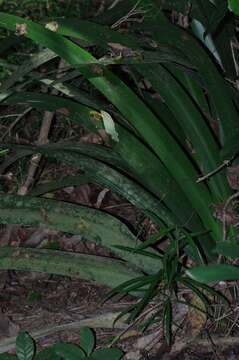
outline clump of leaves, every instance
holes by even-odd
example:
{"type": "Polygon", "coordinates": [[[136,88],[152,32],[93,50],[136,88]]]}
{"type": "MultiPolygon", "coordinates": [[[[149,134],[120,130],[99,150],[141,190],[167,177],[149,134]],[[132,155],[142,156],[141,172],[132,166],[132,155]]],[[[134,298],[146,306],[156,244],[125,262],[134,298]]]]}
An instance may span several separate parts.
{"type": "Polygon", "coordinates": [[[75,345],[70,343],[57,343],[37,353],[34,339],[26,332],[20,332],[16,340],[16,355],[12,355],[5,353],[0,355],[0,360],[48,360],[52,359],[57,360],[79,360],[83,359],[94,360],[118,360],[122,358],[123,352],[117,348],[104,348],[96,350],[96,339],[94,333],[91,329],[87,327],[83,327],[80,331],[80,346],[75,345]]]}
{"type": "MultiPolygon", "coordinates": [[[[181,285],[189,288],[205,303],[214,290],[203,284],[224,279],[230,280],[239,278],[238,268],[225,264],[212,265],[225,248],[217,247],[223,237],[222,226],[213,215],[212,204],[223,204],[230,197],[232,192],[225,175],[225,166],[234,160],[238,152],[239,123],[238,118],[238,91],[226,81],[234,84],[236,69],[231,43],[231,37],[221,30],[222,21],[228,13],[227,0],[222,0],[222,7],[214,5],[212,1],[193,1],[189,8],[188,1],[172,2],[146,0],[142,1],[122,0],[98,22],[90,22],[77,19],[58,19],[43,26],[32,21],[0,12],[0,27],[15,33],[20,41],[26,38],[31,39],[40,48],[40,52],[24,63],[0,88],[0,99],[4,105],[23,104],[43,110],[59,112],[73,122],[80,122],[87,130],[97,133],[102,129],[108,137],[109,146],[94,146],[90,144],[68,143],[52,143],[42,146],[11,144],[1,144],[2,147],[17,150],[17,155],[11,154],[1,166],[2,173],[15,162],[31,154],[40,153],[48,158],[73,166],[84,173],[83,177],[50,183],[48,189],[39,189],[23,199],[16,195],[2,193],[0,197],[0,223],[49,226],[62,231],[80,234],[108,248],[128,263],[98,257],[93,259],[92,255],[70,256],[50,250],[44,251],[21,248],[19,255],[35,253],[34,258],[24,256],[24,263],[9,248],[0,250],[0,267],[5,269],[47,271],[70,276],[76,274],[117,288],[111,293],[136,293],[140,300],[131,307],[129,320],[134,321],[151,301],[161,297],[163,306],[163,319],[166,336],[170,343],[173,307],[172,300],[179,301],[178,292],[181,285]],[[66,182],[74,185],[83,181],[96,183],[117,193],[139,208],[159,226],[168,228],[169,246],[161,252],[151,238],[141,247],[134,247],[138,240],[123,223],[99,210],[88,209],[54,200],[36,198],[47,192],[65,186],[66,182]],[[68,63],[67,77],[59,79],[37,71],[38,67],[53,60],[57,55],[68,63]],[[133,9],[145,17],[123,33],[116,30],[125,20],[125,12],[133,9]],[[177,26],[169,21],[168,10],[188,15],[188,27],[177,26]],[[54,96],[35,92],[42,84],[58,90],[63,96],[54,96]],[[210,33],[217,52],[205,40],[210,33]],[[185,258],[191,258],[189,263],[199,267],[188,269],[185,258]],[[55,258],[57,266],[52,266],[51,258],[55,258]],[[125,276],[123,285],[119,285],[122,280],[119,274],[125,276]],[[212,20],[204,15],[209,13],[213,14],[212,20]],[[116,11],[117,6],[121,6],[121,12],[116,11]],[[176,233],[179,227],[184,233],[176,233]],[[81,88],[82,82],[88,86],[81,88]]],[[[234,232],[228,228],[229,242],[234,246],[237,241],[234,232]]],[[[234,32],[233,21],[226,25],[234,32]]],[[[226,249],[229,256],[235,252],[226,249]]]]}
{"type": "MultiPolygon", "coordinates": [[[[197,234],[190,234],[183,229],[172,229],[162,229],[158,234],[151,237],[144,243],[134,248],[127,248],[123,246],[116,247],[135,254],[140,253],[142,256],[161,259],[163,266],[156,274],[150,275],[143,275],[121,284],[110,292],[106,299],[116,295],[124,296],[133,293],[137,295],[138,300],[127,308],[117,317],[116,321],[121,317],[128,313],[129,315],[127,321],[130,323],[140,324],[140,330],[144,330],[153,324],[162,322],[164,331],[165,340],[170,345],[172,341],[173,333],[173,308],[175,303],[182,303],[195,308],[200,312],[204,312],[206,316],[213,317],[210,305],[213,303],[220,302],[229,305],[227,298],[220,292],[185,275],[185,271],[187,267],[185,259],[187,252],[190,251],[193,258],[200,263],[205,265],[205,258],[200,246],[197,242],[197,234]],[[167,247],[157,255],[150,253],[147,249],[150,245],[154,245],[160,242],[166,235],[170,241],[167,247]],[[181,289],[187,289],[191,291],[194,297],[198,299],[202,306],[198,307],[193,301],[185,301],[180,295],[181,289]]],[[[120,338],[117,335],[116,339],[120,338]]]]}

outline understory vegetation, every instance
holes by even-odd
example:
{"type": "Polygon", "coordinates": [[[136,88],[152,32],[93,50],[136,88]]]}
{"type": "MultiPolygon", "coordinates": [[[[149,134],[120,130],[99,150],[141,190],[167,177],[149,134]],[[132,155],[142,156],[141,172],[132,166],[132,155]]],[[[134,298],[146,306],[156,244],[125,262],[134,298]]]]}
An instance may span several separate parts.
{"type": "MultiPolygon", "coordinates": [[[[0,100],[1,104],[0,153],[1,164],[0,221],[4,240],[0,249],[0,270],[38,272],[87,280],[111,288],[103,300],[128,298],[133,299],[115,318],[115,323],[123,318],[128,326],[110,342],[113,346],[132,326],[142,333],[150,328],[163,329],[164,343],[172,347],[178,328],[184,324],[178,322],[177,313],[180,304],[200,315],[204,326],[207,319],[214,321],[236,306],[239,274],[238,200],[239,196],[239,154],[238,27],[239,6],[236,0],[193,0],[49,1],[6,1],[1,2],[0,25],[1,46],[0,51],[0,100]],[[60,243],[20,242],[4,235],[13,233],[15,224],[24,229],[34,228],[47,229],[80,237],[83,243],[95,244],[97,251],[89,252],[68,251],[60,243]],[[97,186],[99,196],[91,204],[59,196],[60,189],[70,192],[80,186],[97,186]],[[102,202],[109,192],[132,207],[137,220],[102,207],[102,202]],[[220,310],[216,317],[215,308],[220,310]]],[[[122,357],[120,350],[115,349],[115,359],[122,357]]],[[[89,358],[98,359],[93,353],[89,358]]]]}

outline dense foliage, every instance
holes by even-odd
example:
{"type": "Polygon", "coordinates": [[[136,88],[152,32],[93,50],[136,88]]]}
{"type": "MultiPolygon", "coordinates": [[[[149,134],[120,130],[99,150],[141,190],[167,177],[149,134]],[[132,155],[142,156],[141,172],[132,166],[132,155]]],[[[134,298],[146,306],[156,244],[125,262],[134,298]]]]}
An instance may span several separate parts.
{"type": "Polygon", "coordinates": [[[57,274],[77,276],[115,287],[110,296],[116,293],[133,294],[140,299],[129,310],[129,321],[135,320],[149,303],[157,299],[159,306],[143,325],[144,329],[156,320],[163,320],[167,341],[171,342],[172,304],[179,299],[180,289],[186,287],[199,296],[206,307],[214,297],[225,300],[223,295],[207,285],[214,281],[239,279],[239,270],[230,259],[238,257],[238,238],[235,224],[227,221],[227,209],[237,195],[238,183],[232,187],[227,180],[227,165],[233,170],[237,163],[239,127],[238,106],[237,19],[229,9],[227,1],[184,1],[122,0],[99,15],[93,13],[91,19],[59,17],[57,13],[39,23],[23,16],[0,12],[0,25],[4,30],[5,52],[17,52],[24,42],[32,51],[21,64],[4,64],[10,69],[0,87],[0,99],[3,106],[16,105],[59,113],[73,123],[79,124],[102,137],[102,145],[65,141],[61,138],[46,145],[2,143],[1,148],[8,151],[0,165],[3,174],[16,162],[36,153],[56,162],[69,164],[81,171],[80,175],[50,182],[43,188],[35,182],[35,186],[25,197],[12,193],[0,193],[1,224],[16,224],[42,226],[81,235],[107,248],[117,255],[117,259],[81,254],[70,254],[56,251],[22,248],[17,254],[10,246],[0,249],[0,269],[44,271],[57,274]],[[44,194],[66,186],[92,182],[108,188],[125,198],[138,208],[161,229],[144,241],[137,238],[135,231],[118,219],[99,210],[44,198],[44,194]],[[59,64],[59,59],[64,60],[64,66],[60,73],[54,70],[59,64]],[[46,74],[39,69],[47,65],[50,70],[46,74]],[[214,216],[215,208],[219,210],[219,220],[214,216]],[[48,88],[47,94],[41,91],[43,85],[48,88]]]}

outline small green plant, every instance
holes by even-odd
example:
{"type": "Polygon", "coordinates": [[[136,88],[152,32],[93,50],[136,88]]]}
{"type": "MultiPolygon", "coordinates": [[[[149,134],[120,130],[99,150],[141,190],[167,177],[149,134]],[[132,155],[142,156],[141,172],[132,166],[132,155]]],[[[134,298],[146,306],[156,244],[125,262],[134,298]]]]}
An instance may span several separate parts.
{"type": "Polygon", "coordinates": [[[123,352],[117,348],[104,348],[96,350],[96,341],[95,336],[92,330],[87,327],[85,327],[80,330],[80,346],[68,343],[57,343],[37,353],[34,339],[26,332],[20,332],[16,340],[16,355],[12,355],[5,353],[0,355],[0,360],[69,360],[79,360],[83,359],[87,360],[118,360],[122,358],[123,352]]]}
{"type": "Polygon", "coordinates": [[[158,235],[150,238],[144,243],[134,248],[126,248],[120,245],[116,247],[135,254],[139,253],[146,257],[154,258],[158,257],[162,261],[163,265],[157,274],[149,275],[143,275],[128,281],[115,288],[108,294],[107,299],[117,294],[123,296],[133,293],[137,295],[138,301],[128,307],[117,317],[116,321],[127,313],[129,314],[127,321],[131,324],[135,322],[136,324],[140,323],[139,329],[144,330],[156,322],[163,324],[164,334],[166,342],[170,345],[173,337],[173,305],[178,302],[187,304],[188,306],[196,307],[192,302],[183,300],[180,295],[180,289],[185,289],[190,290],[195,297],[199,298],[199,301],[203,304],[202,308],[196,308],[200,311],[205,312],[208,317],[213,317],[210,306],[213,303],[221,302],[226,306],[230,305],[227,298],[220,292],[185,275],[185,271],[188,267],[184,265],[185,255],[189,249],[194,253],[190,254],[200,263],[205,264],[205,260],[199,245],[196,240],[196,235],[190,234],[183,229],[161,229],[158,235]],[[152,254],[147,250],[148,246],[158,243],[165,237],[163,236],[168,236],[171,241],[162,254],[152,254]]]}

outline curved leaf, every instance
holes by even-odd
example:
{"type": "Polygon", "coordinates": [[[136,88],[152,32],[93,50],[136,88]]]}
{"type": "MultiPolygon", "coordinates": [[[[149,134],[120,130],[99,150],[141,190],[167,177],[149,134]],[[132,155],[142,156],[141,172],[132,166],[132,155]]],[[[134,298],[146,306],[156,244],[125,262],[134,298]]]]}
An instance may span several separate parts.
{"type": "Polygon", "coordinates": [[[239,280],[239,267],[231,265],[223,264],[219,264],[221,265],[212,265],[196,267],[192,269],[186,271],[186,274],[191,278],[199,282],[205,283],[207,283],[230,280],[239,280]]]}
{"type": "MultiPolygon", "coordinates": [[[[114,146],[115,151],[119,153],[124,163],[122,164],[118,155],[114,157],[114,162],[110,161],[112,152],[108,149],[106,151],[98,146],[98,151],[97,158],[118,166],[123,170],[134,174],[135,179],[160,198],[175,215],[175,219],[177,218],[181,224],[186,226],[195,230],[200,230],[200,222],[196,214],[192,217],[193,209],[189,202],[161,162],[154,154],[131,133],[122,126],[115,124],[117,133],[122,140],[114,146]],[[103,158],[100,154],[104,154],[103,158]]],[[[37,94],[36,93],[22,93],[12,96],[7,99],[6,103],[24,102],[29,104],[29,102],[37,108],[43,108],[49,110],[57,110],[55,103],[60,105],[63,104],[60,98],[49,96],[42,94],[37,94]]],[[[76,103],[68,99],[64,99],[64,106],[62,110],[74,121],[78,121],[82,108],[81,104],[78,108],[76,103]],[[76,110],[76,116],[72,116],[72,108],[76,110]]],[[[58,146],[63,146],[69,150],[80,150],[82,146],[86,152],[88,144],[71,145],[63,144],[58,146]]],[[[11,162],[11,158],[5,161],[0,168],[3,171],[11,162]]],[[[91,128],[92,124],[87,122],[91,119],[86,117],[83,121],[87,128],[91,128]]],[[[82,113],[83,116],[89,114],[89,109],[87,106],[82,113]]],[[[101,120],[98,120],[95,126],[98,124],[99,128],[101,127],[101,120]]],[[[55,150],[57,150],[58,145],[54,144],[55,150]]],[[[21,157],[17,153],[16,158],[21,157]]],[[[164,221],[169,221],[166,217],[164,221]]]]}
{"type": "Polygon", "coordinates": [[[5,224],[13,224],[30,225],[38,227],[43,226],[49,228],[80,235],[84,238],[91,240],[102,246],[106,247],[116,254],[147,272],[152,272],[160,266],[160,262],[152,262],[152,260],[140,255],[126,253],[121,250],[115,248],[115,245],[121,244],[127,246],[131,246],[136,244],[137,240],[133,234],[123,223],[112,216],[101,211],[55,200],[51,200],[39,198],[35,198],[28,196],[22,196],[6,194],[0,194],[0,223],[5,224]]]}
{"type": "Polygon", "coordinates": [[[93,352],[95,345],[95,337],[93,331],[88,327],[84,327],[80,329],[80,347],[83,349],[87,356],[88,356],[93,352]]]}
{"type": "Polygon", "coordinates": [[[215,251],[218,254],[220,254],[226,257],[229,257],[233,259],[238,259],[239,257],[239,244],[235,243],[223,242],[218,242],[220,243],[216,244],[215,251]]]}
{"type": "Polygon", "coordinates": [[[144,22],[143,27],[148,29],[151,33],[154,39],[163,45],[173,46],[182,51],[190,60],[193,65],[198,69],[199,73],[202,78],[207,89],[210,100],[216,110],[217,115],[220,126],[220,138],[222,146],[226,146],[233,142],[238,138],[239,132],[239,126],[238,115],[234,106],[233,102],[227,89],[227,86],[223,78],[208,55],[205,52],[202,46],[199,45],[189,33],[171,24],[170,23],[152,0],[144,0],[144,7],[150,4],[151,10],[144,22]],[[235,129],[232,133],[231,129],[235,129]]]}
{"type": "MultiPolygon", "coordinates": [[[[170,135],[167,130],[144,104],[122,81],[107,70],[96,72],[95,68],[89,67],[80,70],[84,76],[114,104],[144,139],[167,167],[189,200],[200,215],[205,226],[211,229],[213,238],[217,241],[220,236],[220,229],[212,215],[209,206],[211,202],[210,195],[204,185],[195,183],[197,175],[191,163],[182,150],[170,135]],[[187,184],[185,187],[185,180],[187,184]]],[[[75,44],[60,35],[50,31],[31,21],[7,14],[0,13],[0,25],[5,28],[15,31],[16,24],[23,23],[26,27],[26,36],[48,48],[55,52],[64,59],[76,67],[79,62],[83,62],[87,63],[95,60],[93,56],[75,44]]]]}
{"type": "Polygon", "coordinates": [[[141,273],[129,267],[122,261],[105,257],[52,250],[27,248],[2,247],[0,250],[0,270],[11,270],[30,271],[43,272],[51,274],[73,277],[82,279],[111,287],[119,286],[123,282],[131,280],[140,275],[141,273]]]}
{"type": "MultiPolygon", "coordinates": [[[[92,151],[94,147],[92,149],[91,145],[83,146],[79,145],[75,146],[71,145],[70,148],[77,150],[78,149],[79,153],[75,152],[65,151],[57,144],[55,144],[37,147],[29,146],[23,146],[15,144],[10,146],[18,150],[18,156],[19,158],[22,151],[22,156],[25,156],[25,148],[32,149],[31,153],[39,152],[47,156],[52,159],[56,159],[57,161],[72,165],[82,170],[88,174],[87,177],[90,181],[111,189],[112,190],[125,198],[133,204],[145,211],[147,215],[157,222],[157,218],[161,219],[167,223],[172,225],[174,222],[174,217],[162,203],[137,183],[128,178],[121,173],[108,166],[102,162],[93,159],[80,153],[85,147],[87,149],[92,151]]],[[[71,184],[79,184],[82,182],[82,178],[75,177],[71,184]]],[[[110,159],[110,152],[106,152],[107,159],[110,159]]],[[[104,155],[104,149],[100,148],[101,154],[104,155]]],[[[61,183],[55,183],[51,186],[57,186],[61,183]]],[[[5,162],[9,165],[10,159],[5,162]]],[[[65,145],[66,149],[70,145],[65,145]]],[[[30,150],[29,149],[27,153],[28,155],[30,150]]],[[[94,151],[90,153],[94,154],[94,151]]],[[[15,162],[15,157],[13,159],[15,162]]]]}
{"type": "MultiPolygon", "coordinates": [[[[199,164],[199,166],[206,174],[219,166],[220,164],[219,148],[215,140],[199,110],[193,103],[193,102],[183,89],[167,69],[166,69],[160,65],[155,65],[153,69],[146,66],[141,66],[136,69],[148,79],[154,88],[162,97],[177,119],[186,134],[188,140],[192,143],[193,149],[196,153],[195,157],[199,164]]],[[[216,176],[210,178],[209,184],[217,197],[217,199],[224,199],[229,193],[229,189],[225,177],[218,173],[216,176]]],[[[173,71],[171,66],[169,70],[173,71]]]]}
{"type": "Polygon", "coordinates": [[[91,181],[88,177],[81,175],[77,176],[69,176],[65,177],[62,179],[50,181],[46,183],[35,186],[34,189],[28,193],[32,196],[38,196],[56,191],[60,189],[72,186],[77,186],[89,183],[91,181]]]}
{"type": "Polygon", "coordinates": [[[82,123],[87,129],[95,131],[96,127],[95,121],[92,119],[91,114],[92,109],[75,102],[74,101],[57,96],[45,94],[40,94],[29,92],[21,92],[21,93],[13,95],[7,98],[4,103],[9,104],[23,103],[26,104],[26,103],[41,109],[46,109],[46,106],[49,111],[55,111],[60,113],[70,118],[73,122],[82,123]]]}
{"type": "Polygon", "coordinates": [[[170,300],[171,299],[167,299],[164,305],[163,316],[164,334],[167,344],[170,345],[172,341],[172,304],[170,300]]]}

